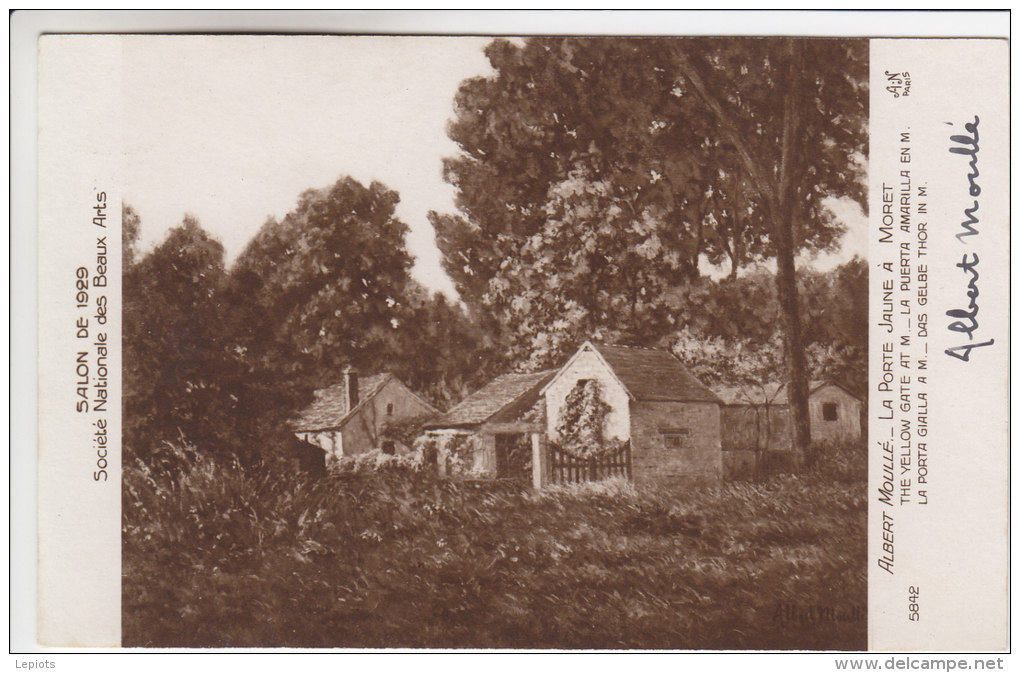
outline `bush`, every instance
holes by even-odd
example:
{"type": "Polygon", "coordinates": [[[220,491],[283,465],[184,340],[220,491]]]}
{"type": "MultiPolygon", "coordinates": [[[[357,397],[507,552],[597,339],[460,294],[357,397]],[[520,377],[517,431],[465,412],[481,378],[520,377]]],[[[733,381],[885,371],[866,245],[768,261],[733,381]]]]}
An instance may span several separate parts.
{"type": "Polygon", "coordinates": [[[475,478],[482,477],[481,465],[477,459],[481,451],[480,438],[477,434],[457,432],[430,434],[420,439],[416,444],[417,451],[422,456],[421,460],[426,465],[437,465],[443,463],[446,475],[454,477],[475,478]]]}
{"type": "Polygon", "coordinates": [[[398,455],[386,453],[379,449],[373,450],[352,456],[344,456],[330,466],[332,470],[338,472],[354,472],[358,473],[371,472],[397,472],[418,471],[423,468],[423,459],[421,451],[398,455]]]}
{"type": "Polygon", "coordinates": [[[816,442],[811,445],[803,461],[797,461],[794,453],[787,450],[776,450],[764,451],[757,455],[757,467],[734,469],[723,476],[729,481],[749,480],[754,481],[768,480],[778,476],[799,474],[816,481],[853,483],[867,481],[868,473],[866,439],[855,442],[850,441],[838,442],[816,442]]]}
{"type": "Polygon", "coordinates": [[[765,451],[760,454],[761,463],[758,472],[758,479],[769,479],[781,475],[795,474],[802,470],[803,466],[792,451],[787,450],[783,451],[765,451]]]}
{"type": "Polygon", "coordinates": [[[442,480],[428,470],[352,469],[320,478],[246,469],[234,461],[214,461],[198,455],[176,476],[135,465],[124,469],[123,641],[126,646],[457,647],[497,648],[865,649],[867,624],[860,619],[789,621],[788,612],[828,605],[841,615],[866,604],[866,501],[864,484],[788,475],[757,483],[735,483],[695,489],[641,488],[620,480],[528,491],[490,483],[442,480]]]}
{"type": "Polygon", "coordinates": [[[866,439],[855,442],[850,441],[838,442],[822,442],[813,444],[810,451],[810,463],[806,474],[826,481],[849,482],[866,482],[868,478],[868,457],[866,439]]]}
{"type": "Polygon", "coordinates": [[[386,421],[383,426],[382,432],[382,436],[398,441],[402,444],[409,447],[414,446],[417,440],[422,436],[424,429],[424,425],[437,416],[433,413],[427,413],[395,421],[386,421]]]}

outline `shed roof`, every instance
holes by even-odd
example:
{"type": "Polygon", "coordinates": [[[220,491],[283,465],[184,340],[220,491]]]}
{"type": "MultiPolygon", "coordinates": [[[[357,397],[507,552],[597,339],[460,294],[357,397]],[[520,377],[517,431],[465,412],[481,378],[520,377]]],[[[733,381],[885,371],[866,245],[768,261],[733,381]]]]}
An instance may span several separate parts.
{"type": "Polygon", "coordinates": [[[591,344],[603,358],[630,393],[636,400],[655,401],[711,402],[720,403],[720,398],[691,374],[680,360],[670,352],[659,349],[629,346],[591,344]]]}
{"type": "Polygon", "coordinates": [[[510,373],[501,375],[482,388],[470,395],[443,415],[427,424],[426,428],[460,427],[475,425],[488,421],[505,409],[512,407],[519,402],[527,402],[526,398],[533,397],[537,402],[539,390],[556,374],[555,369],[531,373],[510,373]]]}
{"type": "MultiPolygon", "coordinates": [[[[347,409],[344,382],[315,391],[315,400],[292,421],[292,428],[297,431],[308,431],[339,427],[344,424],[354,409],[347,409]]],[[[358,378],[358,406],[375,396],[394,375],[388,373],[383,373],[358,378]]]]}
{"type": "MultiPolygon", "coordinates": [[[[733,386],[715,388],[716,393],[726,405],[754,405],[758,406],[766,404],[784,406],[789,404],[786,382],[771,382],[763,385],[733,386]]],[[[811,380],[809,384],[809,396],[828,385],[834,385],[856,398],[860,397],[846,387],[836,382],[828,380],[811,380]]]]}

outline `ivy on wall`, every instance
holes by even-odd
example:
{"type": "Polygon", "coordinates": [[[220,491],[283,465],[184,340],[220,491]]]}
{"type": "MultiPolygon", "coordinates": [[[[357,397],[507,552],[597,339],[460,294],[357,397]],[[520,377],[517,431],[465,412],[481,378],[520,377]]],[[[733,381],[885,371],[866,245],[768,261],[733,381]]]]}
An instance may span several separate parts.
{"type": "Polygon", "coordinates": [[[583,379],[578,381],[568,394],[559,416],[556,429],[559,439],[559,448],[572,456],[582,459],[594,458],[619,448],[621,442],[617,439],[605,437],[605,418],[611,410],[610,405],[604,401],[601,383],[594,379],[583,379]]]}
{"type": "Polygon", "coordinates": [[[416,451],[422,456],[421,460],[426,464],[431,463],[434,455],[435,461],[445,466],[446,475],[451,476],[477,477],[482,476],[482,469],[475,457],[482,449],[479,435],[462,432],[441,432],[424,435],[416,444],[416,451]]]}

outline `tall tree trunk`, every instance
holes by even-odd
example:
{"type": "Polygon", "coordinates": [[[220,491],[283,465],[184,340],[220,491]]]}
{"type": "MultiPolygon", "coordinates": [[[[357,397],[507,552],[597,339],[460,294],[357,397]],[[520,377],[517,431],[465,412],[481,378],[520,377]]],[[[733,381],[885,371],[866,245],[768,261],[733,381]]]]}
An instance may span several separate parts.
{"type": "Polygon", "coordinates": [[[798,204],[795,174],[797,170],[796,139],[800,131],[800,111],[803,83],[803,47],[799,39],[787,40],[788,75],[783,100],[783,125],[778,189],[772,213],[777,252],[777,287],[784,328],[789,395],[794,424],[794,450],[799,461],[803,461],[810,445],[810,425],[806,371],[806,360],[803,341],[794,255],[793,227],[801,212],[798,204]]]}
{"type": "Polygon", "coordinates": [[[732,241],[732,246],[726,245],[730,251],[731,265],[729,276],[731,280],[736,279],[741,264],[742,250],[742,243],[741,239],[744,228],[742,219],[743,213],[743,181],[732,175],[731,181],[734,204],[731,208],[732,214],[731,218],[730,237],[732,241]]]}
{"type": "Polygon", "coordinates": [[[746,213],[744,209],[744,179],[738,179],[734,173],[733,178],[733,200],[736,205],[733,208],[733,224],[732,228],[733,244],[733,256],[728,275],[733,279],[741,268],[741,263],[744,259],[744,217],[746,213]]]}
{"type": "Polygon", "coordinates": [[[630,322],[628,331],[632,333],[637,333],[637,315],[636,311],[640,290],[638,282],[637,283],[632,277],[628,282],[629,287],[630,303],[629,309],[630,317],[630,322]]]}
{"type": "Polygon", "coordinates": [[[810,443],[810,427],[806,373],[806,360],[800,318],[800,311],[792,239],[791,222],[794,215],[794,208],[779,208],[775,225],[777,237],[777,287],[782,316],[785,343],[788,389],[794,424],[794,449],[800,462],[804,459],[810,443]]]}
{"type": "Polygon", "coordinates": [[[773,112],[783,117],[777,170],[773,169],[772,158],[754,154],[753,148],[742,136],[734,117],[728,114],[722,100],[713,94],[694,59],[679,48],[674,52],[681,70],[685,73],[691,86],[719,122],[720,132],[730,140],[739,159],[747,171],[747,178],[766,207],[776,245],[777,271],[777,287],[782,314],[785,343],[789,399],[794,421],[793,451],[801,462],[810,444],[810,428],[807,395],[806,360],[802,338],[794,256],[793,226],[801,213],[796,184],[800,176],[797,143],[801,125],[800,112],[804,103],[804,57],[802,40],[794,38],[784,40],[783,47],[787,63],[787,71],[782,92],[782,109],[773,112]]]}
{"type": "Polygon", "coordinates": [[[699,259],[703,243],[704,229],[704,225],[705,215],[703,213],[699,214],[698,223],[696,229],[696,237],[694,250],[691,263],[691,277],[696,279],[699,275],[699,259]]]}

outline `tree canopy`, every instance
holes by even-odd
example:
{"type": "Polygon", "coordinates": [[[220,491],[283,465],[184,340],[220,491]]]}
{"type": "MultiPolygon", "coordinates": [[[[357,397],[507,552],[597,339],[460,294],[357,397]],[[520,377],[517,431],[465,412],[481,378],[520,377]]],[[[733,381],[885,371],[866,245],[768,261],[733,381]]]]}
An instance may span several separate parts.
{"type": "MultiPolygon", "coordinates": [[[[224,342],[220,327],[219,293],[225,276],[222,245],[208,236],[195,218],[187,215],[179,226],[170,230],[162,243],[136,263],[125,268],[123,329],[125,405],[125,445],[129,454],[147,459],[158,451],[162,442],[177,440],[183,435],[196,442],[227,451],[237,447],[224,422],[231,406],[229,360],[223,357],[224,342]]],[[[130,208],[124,208],[125,217],[137,217],[130,208]]]]}
{"type": "Polygon", "coordinates": [[[441,405],[460,398],[467,383],[488,370],[473,358],[481,337],[458,306],[449,303],[441,294],[432,294],[409,275],[413,260],[406,248],[407,226],[394,215],[399,195],[376,181],[366,187],[348,176],[326,189],[305,191],[294,210],[279,221],[268,220],[229,270],[236,305],[246,306],[243,320],[235,330],[249,349],[273,349],[263,355],[279,362],[294,363],[295,374],[316,387],[332,384],[345,365],[351,364],[363,372],[391,371],[441,405]]]}
{"type": "Polygon", "coordinates": [[[141,219],[130,206],[123,207],[125,260],[124,309],[126,445],[135,457],[158,462],[163,443],[183,439],[205,450],[233,454],[250,463],[276,459],[291,436],[288,423],[318,388],[336,383],[345,365],[352,364],[365,374],[390,371],[441,407],[457,401],[493,371],[486,361],[493,348],[459,306],[426,289],[409,276],[412,260],[405,247],[406,226],[395,216],[397,193],[376,182],[367,187],[350,178],[342,178],[329,188],[304,192],[295,209],[281,220],[268,220],[229,269],[225,268],[223,247],[189,215],[151,252],[132,264],[141,219]]]}
{"type": "Polygon", "coordinates": [[[649,316],[661,316],[665,297],[677,286],[698,278],[703,264],[728,263],[731,277],[750,262],[775,259],[786,356],[800,444],[807,442],[805,364],[794,259],[799,251],[831,249],[843,230],[827,205],[829,198],[852,198],[865,207],[864,161],[867,149],[867,43],[859,40],[755,39],[698,39],[533,38],[520,45],[497,39],[486,50],[495,74],[466,81],[459,90],[449,134],[461,151],[444,163],[444,176],[457,190],[458,214],[430,214],[446,267],[463,299],[478,312],[495,317],[513,358],[537,365],[576,344],[581,334],[611,333],[654,341],[662,332],[649,328],[649,316]]]}
{"type": "Polygon", "coordinates": [[[339,368],[348,363],[364,369],[375,367],[398,325],[400,316],[397,307],[410,280],[409,270],[413,262],[404,245],[407,226],[394,215],[399,195],[376,181],[367,188],[351,178],[343,178],[327,189],[310,190],[301,195],[296,209],[279,221],[270,218],[242,252],[230,272],[238,292],[247,295],[260,315],[251,318],[290,344],[325,371],[339,368]]]}

